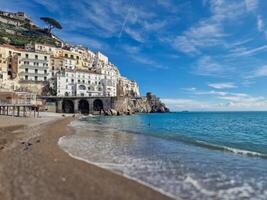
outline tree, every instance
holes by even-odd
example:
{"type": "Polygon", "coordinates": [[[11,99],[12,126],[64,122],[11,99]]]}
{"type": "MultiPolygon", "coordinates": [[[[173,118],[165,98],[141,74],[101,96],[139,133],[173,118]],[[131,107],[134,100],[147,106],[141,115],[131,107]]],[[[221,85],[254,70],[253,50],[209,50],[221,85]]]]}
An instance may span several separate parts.
{"type": "Polygon", "coordinates": [[[52,18],[48,17],[41,17],[40,19],[46,23],[48,24],[48,30],[50,34],[51,32],[51,31],[53,28],[62,29],[62,27],[60,23],[56,20],[52,18]]]}

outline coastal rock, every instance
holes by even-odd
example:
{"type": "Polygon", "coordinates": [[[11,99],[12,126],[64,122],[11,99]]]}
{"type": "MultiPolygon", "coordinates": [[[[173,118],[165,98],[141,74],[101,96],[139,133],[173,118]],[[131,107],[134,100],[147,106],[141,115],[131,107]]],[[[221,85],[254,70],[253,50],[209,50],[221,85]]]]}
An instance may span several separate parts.
{"type": "Polygon", "coordinates": [[[162,113],[169,112],[169,109],[164,105],[166,104],[162,103],[160,99],[151,93],[147,93],[147,96],[143,97],[117,97],[115,102],[114,100],[114,103],[113,108],[117,111],[117,115],[121,115],[123,114],[130,115],[134,113],[162,113]]]}
{"type": "Polygon", "coordinates": [[[117,113],[117,110],[113,109],[110,109],[110,111],[111,115],[115,115],[113,116],[117,115],[118,111],[117,113]]]}
{"type": "Polygon", "coordinates": [[[104,115],[109,116],[113,115],[112,114],[110,110],[104,110],[104,115]]]}

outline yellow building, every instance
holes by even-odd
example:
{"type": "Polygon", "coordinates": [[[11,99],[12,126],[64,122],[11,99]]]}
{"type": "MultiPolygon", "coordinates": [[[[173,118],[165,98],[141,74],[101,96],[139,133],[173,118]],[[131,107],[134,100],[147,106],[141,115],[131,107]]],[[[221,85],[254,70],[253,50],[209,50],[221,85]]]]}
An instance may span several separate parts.
{"type": "Polygon", "coordinates": [[[0,45],[0,69],[2,76],[2,80],[5,81],[10,80],[14,80],[16,77],[17,79],[18,67],[18,58],[24,50],[22,49],[15,48],[14,46],[8,45],[0,45]]]}

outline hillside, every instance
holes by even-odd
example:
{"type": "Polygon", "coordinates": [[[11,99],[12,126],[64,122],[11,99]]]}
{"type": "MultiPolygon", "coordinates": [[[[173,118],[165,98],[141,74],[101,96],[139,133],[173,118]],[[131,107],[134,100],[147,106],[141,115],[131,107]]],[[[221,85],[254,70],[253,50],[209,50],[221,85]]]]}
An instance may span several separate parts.
{"type": "Polygon", "coordinates": [[[44,44],[57,45],[57,41],[50,36],[50,35],[46,33],[44,29],[36,28],[33,29],[24,27],[20,27],[13,25],[0,22],[0,44],[7,44],[14,45],[20,47],[22,47],[27,44],[32,43],[39,43],[44,44]]]}

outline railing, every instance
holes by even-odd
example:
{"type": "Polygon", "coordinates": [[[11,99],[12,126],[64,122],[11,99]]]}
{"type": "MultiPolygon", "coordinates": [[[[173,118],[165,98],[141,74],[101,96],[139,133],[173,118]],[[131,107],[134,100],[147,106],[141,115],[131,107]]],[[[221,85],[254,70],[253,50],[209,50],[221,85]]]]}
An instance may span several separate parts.
{"type": "Polygon", "coordinates": [[[39,106],[28,104],[0,104],[0,115],[11,116],[16,117],[31,117],[33,111],[33,117],[39,117],[39,106]],[[22,116],[21,114],[22,112],[22,116]]]}

